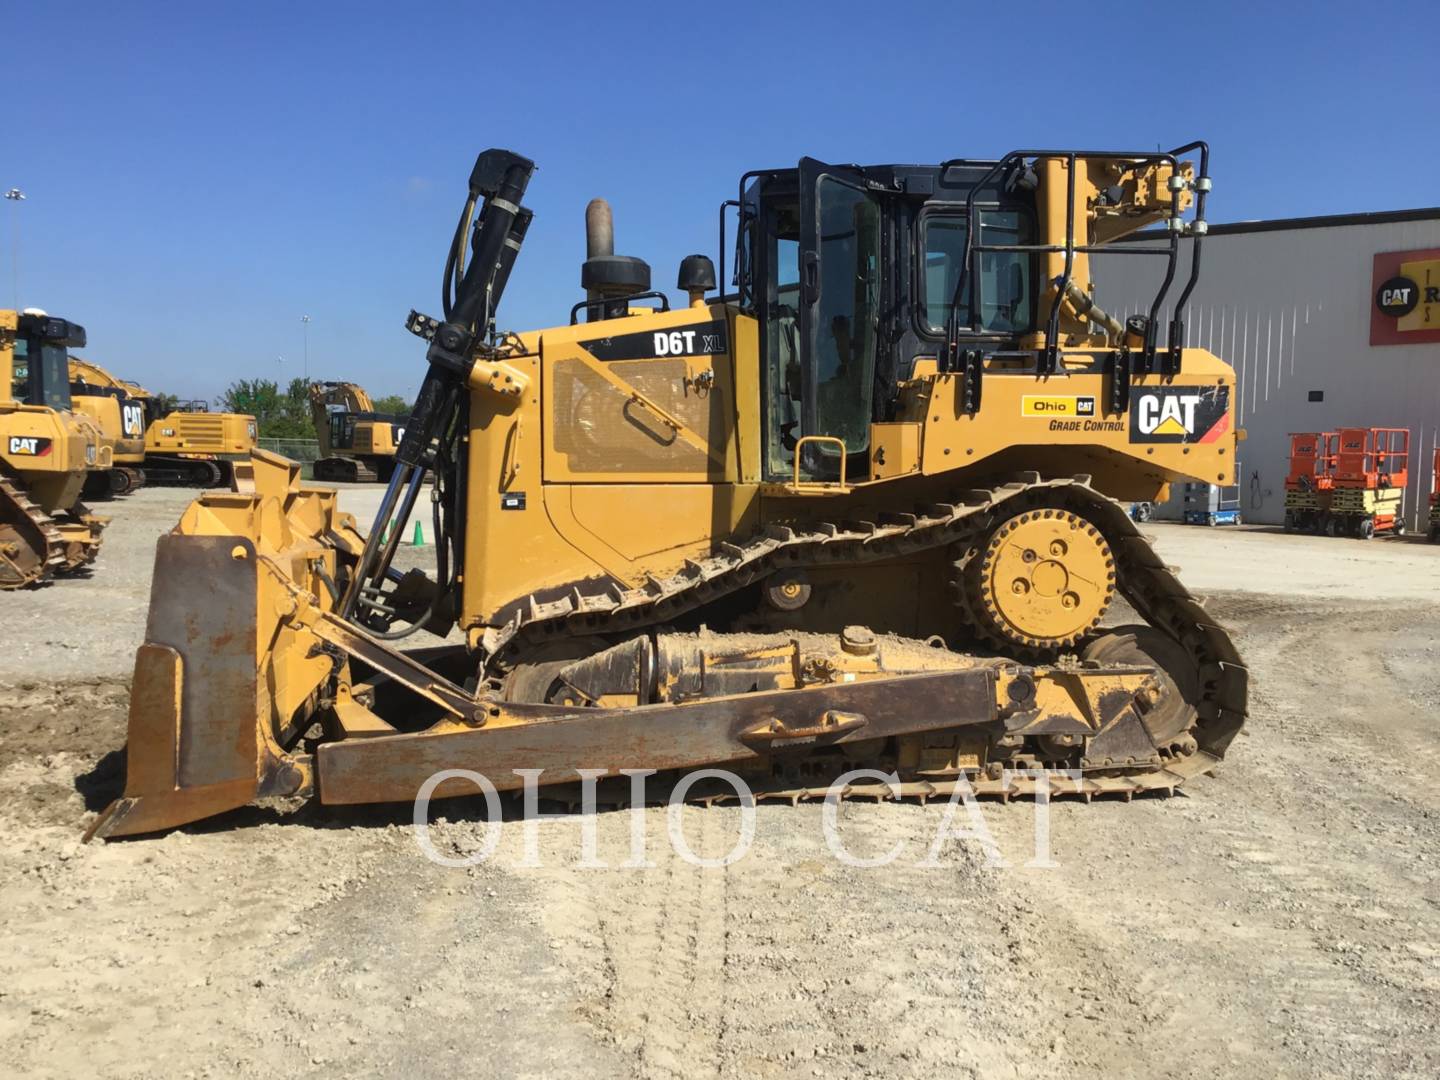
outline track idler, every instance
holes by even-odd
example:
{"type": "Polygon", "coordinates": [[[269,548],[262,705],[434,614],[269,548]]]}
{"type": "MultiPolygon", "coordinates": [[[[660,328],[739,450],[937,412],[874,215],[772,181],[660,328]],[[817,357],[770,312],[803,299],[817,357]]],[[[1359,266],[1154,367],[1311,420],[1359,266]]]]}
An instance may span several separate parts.
{"type": "Polygon", "coordinates": [[[144,475],[139,469],[125,466],[118,466],[111,469],[91,472],[86,479],[82,494],[87,498],[102,500],[130,494],[144,485],[144,475]]]}

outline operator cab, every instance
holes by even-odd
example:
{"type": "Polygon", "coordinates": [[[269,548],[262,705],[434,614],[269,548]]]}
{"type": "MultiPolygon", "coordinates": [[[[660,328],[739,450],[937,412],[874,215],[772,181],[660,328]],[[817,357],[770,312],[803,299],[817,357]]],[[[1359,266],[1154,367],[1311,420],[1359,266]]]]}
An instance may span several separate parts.
{"type": "Polygon", "coordinates": [[[44,406],[60,411],[71,411],[72,405],[69,371],[68,348],[83,348],[86,344],[85,329],[78,324],[31,309],[20,313],[13,349],[13,363],[11,371],[11,397],[28,405],[44,406]]]}
{"type": "Polygon", "coordinates": [[[994,163],[953,163],[942,166],[834,166],[807,158],[795,169],[749,174],[742,181],[736,276],[738,306],[759,319],[765,416],[765,473],[768,480],[789,479],[800,438],[812,435],[802,454],[803,472],[815,479],[837,479],[843,442],[847,477],[868,475],[870,424],[893,418],[898,382],[911,376],[917,359],[941,354],[953,305],[962,337],[991,349],[1013,347],[1036,329],[1038,257],[1032,252],[986,251],[979,254],[979,284],[967,279],[956,304],[973,212],[985,246],[1034,245],[1037,232],[1034,187],[1020,170],[978,189],[994,163]]]}
{"type": "Polygon", "coordinates": [[[330,440],[333,448],[342,449],[352,449],[354,445],[354,436],[358,414],[351,412],[345,404],[331,402],[325,406],[330,428],[330,440]]]}

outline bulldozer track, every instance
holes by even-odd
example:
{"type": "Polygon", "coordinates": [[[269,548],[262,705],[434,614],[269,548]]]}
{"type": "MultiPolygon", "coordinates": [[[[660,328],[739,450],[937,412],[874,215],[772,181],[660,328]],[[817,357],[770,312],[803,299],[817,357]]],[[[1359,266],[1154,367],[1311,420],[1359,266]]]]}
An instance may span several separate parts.
{"type": "Polygon", "coordinates": [[[0,579],[0,589],[11,590],[35,584],[70,567],[65,540],[51,518],[8,478],[0,475],[0,522],[10,526],[17,542],[28,544],[33,556],[31,567],[9,556],[4,557],[5,578],[0,579]]]}
{"type": "MultiPolygon", "coordinates": [[[[662,623],[759,580],[781,568],[870,562],[942,547],[974,549],[991,528],[1024,511],[1071,511],[1099,527],[1116,556],[1118,590],[1145,621],[1169,634],[1187,650],[1199,673],[1194,748],[1176,749],[1160,763],[1091,769],[1078,784],[1063,779],[1049,785],[1052,796],[1130,795],[1151,790],[1172,791],[1192,776],[1212,769],[1245,721],[1249,676],[1229,636],[1156,554],[1119,502],[1094,491],[1087,476],[1044,480],[1030,472],[1001,485],[962,492],[955,502],[924,505],[912,513],[883,513],[870,520],[838,522],[808,521],[773,524],[745,543],[719,543],[709,557],[686,561],[677,574],[650,578],[634,589],[596,583],[588,593],[584,582],[557,599],[528,598],[513,606],[507,623],[487,630],[483,643],[486,671],[522,661],[528,648],[558,635],[606,634],[662,623]]],[[[965,778],[903,782],[898,793],[872,785],[844,793],[851,797],[950,798],[968,788],[977,795],[1005,797],[1034,794],[1039,781],[1028,777],[979,775],[965,778]]],[[[755,790],[756,799],[798,800],[824,797],[830,788],[781,783],[755,790]]]]}

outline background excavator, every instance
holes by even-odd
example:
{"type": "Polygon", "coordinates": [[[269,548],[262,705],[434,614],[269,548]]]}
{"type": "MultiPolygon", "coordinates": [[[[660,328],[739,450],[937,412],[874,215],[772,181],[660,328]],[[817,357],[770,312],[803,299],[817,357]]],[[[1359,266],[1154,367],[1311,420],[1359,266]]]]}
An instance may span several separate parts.
{"type": "Polygon", "coordinates": [[[312,417],[318,440],[320,456],[313,466],[315,480],[329,482],[388,481],[394,468],[396,450],[404,434],[405,417],[376,413],[371,398],[361,386],[347,382],[313,382],[309,389],[312,417]]]}
{"type": "Polygon", "coordinates": [[[163,410],[154,395],[133,381],[121,380],[97,364],[78,357],[70,357],[71,394],[77,410],[91,416],[114,449],[111,468],[93,475],[88,485],[91,494],[102,489],[115,494],[125,494],[145,484],[205,487],[230,486],[236,462],[246,461],[257,442],[257,419],[246,414],[212,413],[204,400],[176,402],[173,408],[163,410]]]}
{"type": "Polygon", "coordinates": [[[232,485],[236,463],[247,461],[257,443],[257,420],[248,414],[212,413],[204,400],[176,402],[174,408],[162,412],[156,398],[130,383],[132,395],[145,404],[147,423],[145,434],[145,475],[148,483],[180,486],[219,487],[232,485]]]}
{"type": "Polygon", "coordinates": [[[79,498],[90,470],[109,468],[108,452],[98,428],[88,418],[71,411],[67,349],[86,345],[83,326],[33,310],[0,310],[0,589],[14,589],[42,582],[53,575],[73,571],[96,559],[105,521],[90,514],[79,498]]]}
{"type": "Polygon", "coordinates": [[[110,468],[93,470],[86,482],[85,495],[93,498],[128,494],[144,485],[145,433],[146,424],[144,400],[133,395],[132,386],[118,379],[105,369],[86,359],[71,354],[69,361],[70,390],[74,411],[89,416],[102,433],[102,444],[111,447],[110,468]]]}
{"type": "MultiPolygon", "coordinates": [[[[679,268],[686,305],[672,309],[641,259],[615,255],[608,208],[598,201],[587,211],[588,254],[570,324],[521,334],[499,328],[496,312],[533,215],[522,203],[534,163],[503,149],[479,154],[444,271],[441,312],[406,322],[427,344],[428,367],[376,519],[363,535],[327,489],[304,487],[296,464],[257,450],[251,492],[204,493],[159,543],[146,639],[137,655],[130,716],[127,789],[90,830],[106,837],[165,829],[268,796],[313,796],[330,805],[411,799],[439,769],[472,769],[501,791],[523,786],[518,770],[540,770],[541,785],[724,763],[764,798],[812,798],[849,770],[876,769],[852,789],[886,797],[1032,793],[1060,767],[1080,774],[1054,788],[1086,797],[1172,789],[1219,761],[1245,719],[1248,676],[1229,637],[1154,553],[1118,501],[1160,500],[1175,479],[1235,482],[1234,371],[1215,355],[1186,345],[1184,311],[1199,274],[1209,150],[1197,142],[1170,152],[1033,151],[920,166],[836,166],[805,158],[795,168],[749,172],[721,211],[721,281],[728,210],[737,223],[733,293],[717,297],[714,263],[692,255],[679,268]],[[1155,260],[1157,288],[1141,315],[1120,323],[1096,302],[1090,260],[1106,252],[1155,260]],[[433,577],[392,568],[402,528],[431,475],[437,561],[433,577]],[[410,634],[457,629],[464,643],[404,649],[410,634]],[[1168,243],[1124,244],[1130,232],[1159,222],[1168,243]],[[1122,597],[1141,622],[1116,626],[1112,606],[1122,597]]],[[[450,776],[435,797],[476,793],[472,781],[450,776]]]]}

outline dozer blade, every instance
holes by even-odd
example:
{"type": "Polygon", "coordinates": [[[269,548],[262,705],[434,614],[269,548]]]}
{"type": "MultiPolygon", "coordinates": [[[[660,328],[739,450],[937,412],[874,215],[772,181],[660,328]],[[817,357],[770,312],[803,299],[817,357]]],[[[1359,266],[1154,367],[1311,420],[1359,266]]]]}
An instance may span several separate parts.
{"type": "Polygon", "coordinates": [[[250,803],[259,791],[257,744],[256,567],[253,545],[236,537],[170,535],[159,539],[145,644],[137,652],[130,705],[125,793],[92,825],[89,835],[115,836],[163,830],[250,803]]]}
{"type": "Polygon", "coordinates": [[[129,714],[126,791],[91,826],[86,836],[112,837],[164,830],[241,806],[265,796],[299,794],[310,790],[309,757],[284,751],[277,743],[272,717],[296,715],[333,670],[331,656],[311,653],[313,638],[301,641],[282,619],[294,607],[296,594],[318,602],[311,589],[325,590],[318,570],[333,580],[337,560],[362,546],[349,515],[337,514],[334,493],[302,487],[298,465],[258,450],[245,473],[254,493],[209,492],[190,505],[177,528],[158,541],[145,643],[137,651],[129,714]]]}

